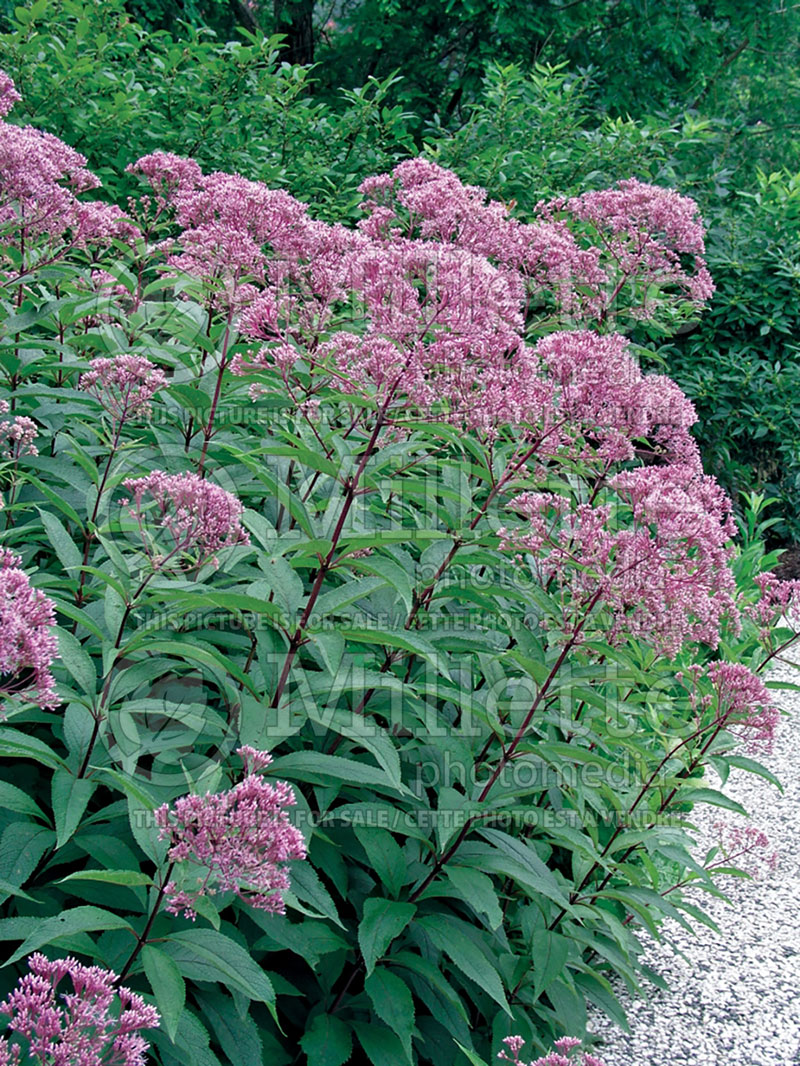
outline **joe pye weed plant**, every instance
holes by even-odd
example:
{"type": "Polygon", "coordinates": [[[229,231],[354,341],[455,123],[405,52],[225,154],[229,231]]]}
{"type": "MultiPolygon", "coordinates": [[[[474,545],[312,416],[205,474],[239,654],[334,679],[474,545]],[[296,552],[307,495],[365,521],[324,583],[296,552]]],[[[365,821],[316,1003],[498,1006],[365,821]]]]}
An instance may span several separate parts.
{"type": "MultiPolygon", "coordinates": [[[[690,882],[715,894],[716,854],[699,864],[691,853],[693,805],[738,806],[702,780],[706,768],[763,770],[752,756],[769,747],[779,718],[760,671],[795,634],[774,624],[796,616],[797,588],[762,576],[758,540],[737,550],[728,498],[703,471],[690,431],[694,408],[667,376],[643,373],[625,330],[638,321],[669,332],[710,296],[701,222],[692,200],[631,179],[608,191],[544,203],[526,224],[442,167],[417,158],[364,182],[359,225],[327,224],[287,193],[159,151],[130,168],[142,191],[123,210],[84,198],[96,184],[79,155],[52,137],[6,120],[0,126],[3,315],[0,358],[7,441],[20,443],[3,467],[0,676],[3,700],[0,871],[7,1061],[56,1062],[74,1051],[76,1063],[248,1064],[454,1063],[529,1050],[544,1063],[597,1062],[584,1039],[587,999],[624,1025],[611,978],[635,988],[658,977],[639,964],[639,929],[657,932],[659,919],[706,920],[683,891],[690,882]]],[[[6,115],[19,95],[5,77],[1,98],[6,115]]]]}

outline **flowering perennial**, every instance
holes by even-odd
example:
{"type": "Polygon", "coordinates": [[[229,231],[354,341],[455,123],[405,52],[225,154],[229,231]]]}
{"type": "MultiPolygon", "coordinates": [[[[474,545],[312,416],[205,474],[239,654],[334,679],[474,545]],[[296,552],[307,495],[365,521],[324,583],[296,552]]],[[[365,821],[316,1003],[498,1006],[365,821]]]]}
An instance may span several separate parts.
{"type": "Polygon", "coordinates": [[[291,787],[284,782],[267,783],[258,773],[272,762],[269,754],[246,746],[237,750],[244,763],[244,777],[232,788],[223,792],[183,796],[170,807],[166,803],[155,812],[161,838],[169,842],[168,859],[174,863],[189,862],[206,870],[196,878],[189,874],[183,888],[173,881],[166,886],[167,911],[195,918],[194,905],[200,897],[230,890],[255,908],[283,914],[284,906],[280,891],[289,887],[289,877],[282,864],[290,860],[306,858],[306,849],[302,833],[289,822],[286,808],[296,803],[291,787]]]}
{"type": "Polygon", "coordinates": [[[499,1052],[497,1058],[510,1063],[514,1066],[605,1066],[601,1060],[587,1051],[581,1051],[579,1056],[571,1054],[581,1048],[582,1041],[574,1037],[563,1037],[554,1041],[555,1050],[527,1064],[522,1061],[519,1056],[524,1044],[523,1038],[519,1036],[506,1037],[503,1041],[511,1055],[504,1049],[499,1052]]]}
{"type": "MultiPolygon", "coordinates": [[[[286,382],[299,358],[328,371],[336,388],[371,396],[386,409],[386,417],[410,407],[423,414],[456,421],[493,436],[503,424],[528,425],[544,421],[554,392],[547,361],[533,357],[525,343],[525,322],[532,299],[549,292],[562,312],[602,319],[612,274],[599,263],[604,246],[582,249],[565,224],[548,209],[538,223],[522,224],[480,188],[463,185],[454,174],[424,160],[411,160],[362,184],[364,217],[357,233],[309,219],[306,206],[285,193],[235,175],[203,173],[194,161],[156,151],[130,167],[150,181],[160,210],[171,210],[178,231],[166,246],[168,268],[214,282],[225,306],[241,311],[240,331],[259,345],[250,355],[237,353],[230,364],[234,375],[277,369],[286,382]],[[339,315],[345,303],[362,328],[350,331],[339,315]]],[[[692,406],[668,378],[641,375],[620,338],[607,344],[590,331],[580,331],[572,341],[594,364],[602,355],[617,363],[625,388],[612,398],[616,377],[593,397],[584,416],[602,415],[599,428],[609,450],[631,450],[619,440],[652,433],[651,447],[699,463],[686,427],[696,420],[692,406]]],[[[692,202],[667,190],[637,185],[634,229],[647,246],[641,256],[648,289],[676,281],[674,258],[690,247],[700,256],[704,236],[692,202]]],[[[565,390],[565,417],[570,412],[578,382],[565,390]]],[[[540,351],[558,361],[558,339],[540,351]]],[[[293,394],[299,404],[307,400],[302,383],[293,394]]]]}
{"type": "Polygon", "coordinates": [[[244,508],[236,496],[193,473],[171,475],[161,471],[155,471],[145,477],[124,480],[123,485],[133,498],[129,513],[137,522],[147,553],[156,568],[162,566],[167,558],[179,555],[185,568],[194,570],[209,561],[217,562],[216,555],[223,548],[249,543],[249,537],[239,521],[244,508]],[[172,543],[164,555],[154,542],[154,526],[169,533],[172,543]],[[155,504],[155,512],[152,516],[146,497],[151,497],[155,504]]]}
{"type": "MultiPolygon", "coordinates": [[[[86,967],[71,957],[50,961],[43,954],[35,953],[28,958],[30,972],[22,977],[16,987],[0,1006],[0,1014],[8,1016],[8,1028],[29,1042],[30,1052],[24,1059],[45,1066],[144,1066],[149,1045],[138,1031],[159,1026],[159,1013],[139,996],[125,987],[115,987],[116,974],[96,966],[86,967]],[[72,991],[56,994],[57,987],[66,976],[72,981],[72,991]]],[[[17,1065],[20,1061],[20,1046],[3,1038],[0,1042],[0,1063],[17,1065]]]]}
{"type": "Polygon", "coordinates": [[[0,695],[15,696],[31,700],[43,707],[51,708],[59,703],[50,667],[58,652],[57,640],[48,628],[55,624],[54,604],[44,593],[31,587],[29,579],[22,569],[20,557],[8,550],[0,552],[0,695]]]}
{"type": "Polygon", "coordinates": [[[263,183],[250,181],[239,175],[215,172],[205,176],[195,161],[159,151],[143,157],[129,167],[129,171],[143,175],[154,190],[161,210],[170,210],[180,231],[175,243],[167,242],[164,246],[169,267],[221,286],[224,294],[223,303],[240,308],[249,303],[257,292],[249,279],[264,282],[269,275],[268,263],[274,258],[274,279],[297,276],[297,270],[291,265],[302,259],[309,262],[318,257],[321,262],[313,291],[318,291],[320,277],[325,275],[325,246],[332,236],[342,239],[346,232],[342,227],[331,227],[308,219],[306,206],[284,191],[271,189],[263,183]]]}
{"type": "MultiPolygon", "coordinates": [[[[765,872],[771,873],[777,870],[779,863],[779,854],[775,851],[767,852],[770,845],[769,839],[763,831],[752,825],[737,825],[721,821],[713,823],[718,835],[719,849],[723,856],[724,865],[742,869],[752,877],[757,878],[765,872]]],[[[712,864],[716,868],[720,863],[719,859],[712,864]]]]}
{"type": "Polygon", "coordinates": [[[631,178],[618,182],[617,188],[589,192],[568,199],[560,198],[538,205],[544,217],[551,218],[561,212],[587,225],[590,230],[590,239],[599,238],[614,265],[616,282],[600,311],[601,319],[612,307],[624,286],[636,286],[639,302],[633,310],[638,317],[649,318],[655,307],[650,291],[652,287],[676,289],[699,307],[714,293],[714,286],[705,261],[704,229],[696,202],[672,190],[656,187],[631,178]],[[691,261],[691,269],[684,265],[685,258],[691,261]]]}
{"type": "Polygon", "coordinates": [[[622,461],[637,457],[665,462],[685,462],[701,470],[700,457],[688,428],[698,420],[694,406],[672,380],[662,375],[644,375],[631,354],[628,339],[617,333],[602,335],[588,330],[555,332],[539,340],[536,347],[537,355],[557,390],[554,407],[565,423],[564,444],[568,444],[570,434],[580,431],[584,443],[583,458],[591,458],[594,451],[609,461],[622,461]]]}
{"type": "Polygon", "coordinates": [[[165,373],[144,357],[126,354],[122,354],[111,358],[101,357],[91,361],[89,370],[80,376],[80,387],[96,397],[117,426],[133,418],[147,418],[152,411],[151,400],[155,393],[167,383],[165,373]]]}
{"type": "Polygon", "coordinates": [[[716,690],[716,715],[724,726],[745,741],[749,751],[771,751],[776,729],[780,719],[780,712],[770,699],[769,694],[762,679],[742,663],[714,662],[708,666],[708,674],[716,690]]]}
{"type": "Polygon", "coordinates": [[[550,493],[523,493],[508,504],[528,520],[528,528],[500,531],[503,547],[530,552],[543,584],[554,582],[561,589],[567,630],[578,625],[590,603],[598,602],[613,614],[606,633],[617,644],[632,634],[650,640],[663,654],[676,654],[686,640],[700,640],[716,648],[723,620],[738,621],[734,599],[735,583],[728,564],[731,551],[728,541],[733,532],[728,499],[712,478],[697,475],[690,466],[644,467],[617,475],[608,483],[617,496],[617,505],[570,504],[567,498],[550,493]],[[620,504],[628,506],[631,520],[622,522],[620,504]]]}
{"type": "MultiPolygon", "coordinates": [[[[16,461],[24,455],[38,456],[38,450],[33,442],[38,435],[38,427],[33,420],[25,416],[16,416],[13,420],[0,422],[0,457],[16,461]]],[[[0,415],[8,414],[10,408],[8,401],[0,399],[0,415]]]]}
{"type": "MultiPolygon", "coordinates": [[[[70,247],[84,247],[91,242],[104,242],[115,236],[127,236],[131,231],[129,220],[118,207],[96,201],[80,201],[77,194],[99,187],[99,179],[86,168],[86,158],[53,135],[30,126],[19,127],[0,120],[0,230],[4,243],[27,244],[32,237],[44,237],[64,250],[70,247]]],[[[0,70],[0,115],[5,115],[20,97],[7,75],[0,70]]]]}
{"type": "Polygon", "coordinates": [[[13,107],[15,103],[21,101],[22,97],[17,91],[13,81],[4,71],[0,70],[0,117],[5,116],[13,107]]]}
{"type": "Polygon", "coordinates": [[[800,580],[780,580],[773,574],[768,572],[755,576],[755,582],[761,594],[757,602],[746,607],[745,614],[759,626],[761,638],[770,642],[772,635],[772,630],[783,618],[788,626],[795,631],[800,630],[800,580]]]}

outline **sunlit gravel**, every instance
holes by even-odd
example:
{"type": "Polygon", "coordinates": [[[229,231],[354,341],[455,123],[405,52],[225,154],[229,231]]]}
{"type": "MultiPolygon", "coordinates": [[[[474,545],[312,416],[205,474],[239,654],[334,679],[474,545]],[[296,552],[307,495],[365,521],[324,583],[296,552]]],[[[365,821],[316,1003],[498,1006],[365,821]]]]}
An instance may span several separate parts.
{"type": "MultiPolygon", "coordinates": [[[[772,755],[759,758],[784,784],[784,794],[762,778],[737,770],[732,772],[725,790],[750,812],[752,824],[765,831],[780,860],[776,873],[764,872],[756,881],[726,878],[719,883],[734,905],[700,894],[704,908],[719,926],[721,935],[695,922],[696,936],[670,921],[665,929],[672,946],[649,943],[644,960],[664,977],[672,991],[653,991],[649,1001],[622,999],[628,1014],[631,1032],[627,1035],[601,1015],[593,1014],[591,1028],[605,1042],[597,1049],[607,1066],[789,1066],[800,1061],[800,692],[776,691],[776,702],[789,714],[782,721],[772,755]]],[[[695,816],[709,847],[717,839],[711,825],[721,817],[742,823],[742,819],[708,806],[695,816]]],[[[800,685],[800,667],[781,662],[769,677],[800,685]]]]}

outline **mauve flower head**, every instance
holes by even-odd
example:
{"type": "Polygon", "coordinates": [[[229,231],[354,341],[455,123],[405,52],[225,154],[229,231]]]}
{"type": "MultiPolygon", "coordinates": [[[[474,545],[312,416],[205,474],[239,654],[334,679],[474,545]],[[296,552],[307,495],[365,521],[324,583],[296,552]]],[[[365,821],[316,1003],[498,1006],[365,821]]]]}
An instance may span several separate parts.
{"type": "Polygon", "coordinates": [[[109,414],[115,424],[121,424],[131,419],[148,417],[152,411],[151,400],[155,393],[167,384],[165,373],[143,356],[122,354],[112,357],[101,357],[90,361],[89,370],[80,376],[80,387],[95,397],[109,414]]]}
{"type": "MultiPolygon", "coordinates": [[[[15,461],[26,455],[38,456],[38,450],[33,442],[38,435],[38,427],[33,420],[25,416],[17,416],[12,420],[0,422],[0,457],[10,460],[15,461]]],[[[10,409],[9,402],[0,399],[0,416],[8,413],[10,409]]]]}
{"type": "Polygon", "coordinates": [[[616,299],[623,286],[635,285],[642,301],[634,310],[639,317],[649,318],[655,308],[649,292],[653,288],[673,290],[701,307],[715,291],[705,260],[705,231],[696,202],[672,190],[651,185],[632,178],[619,181],[616,188],[589,192],[567,199],[562,197],[536,206],[545,220],[552,220],[559,211],[589,227],[589,240],[606,250],[610,264],[620,280],[596,308],[601,318],[612,309],[610,299],[616,299]],[[692,267],[684,265],[688,258],[692,267]]]}
{"type": "Polygon", "coordinates": [[[167,558],[178,557],[185,570],[197,569],[209,560],[217,563],[216,554],[225,548],[249,543],[249,536],[240,521],[244,506],[234,495],[193,473],[171,474],[156,470],[147,476],[126,480],[122,483],[133,499],[128,513],[137,521],[147,555],[158,569],[167,558]],[[156,535],[159,530],[166,531],[171,541],[165,552],[159,550],[156,535]]]}
{"type": "Polygon", "coordinates": [[[731,866],[742,870],[755,879],[767,872],[771,873],[777,870],[779,863],[779,855],[775,850],[769,851],[770,845],[768,837],[763,831],[752,825],[739,825],[718,820],[713,826],[717,833],[719,849],[724,859],[715,861],[707,868],[712,869],[720,865],[731,866]]]}
{"type": "Polygon", "coordinates": [[[365,199],[361,206],[368,216],[359,225],[362,231],[376,241],[389,242],[415,237],[421,240],[453,245],[485,258],[530,293],[549,292],[562,312],[578,315],[597,298],[593,295],[608,278],[598,264],[599,252],[595,249],[581,249],[563,222],[548,220],[526,225],[511,216],[508,207],[499,201],[486,201],[486,191],[481,187],[464,185],[454,173],[420,157],[400,163],[390,174],[369,178],[359,187],[365,199]]]}
{"type": "Polygon", "coordinates": [[[800,630],[800,580],[780,580],[773,574],[768,572],[756,576],[755,581],[761,595],[756,603],[747,605],[744,609],[744,613],[759,626],[761,638],[766,642],[770,642],[773,628],[782,621],[796,632],[800,630]]]}
{"type": "Polygon", "coordinates": [[[675,466],[639,468],[618,475],[609,481],[609,489],[616,493],[617,507],[610,503],[573,505],[564,497],[549,493],[524,493],[509,502],[509,508],[525,516],[529,525],[518,530],[500,529],[501,547],[530,552],[543,582],[554,582],[563,592],[565,630],[570,632],[592,602],[613,615],[605,629],[609,640],[618,644],[631,636],[649,641],[660,653],[674,656],[687,641],[700,641],[716,648],[725,620],[735,628],[739,620],[734,600],[735,584],[730,567],[732,524],[729,500],[712,478],[697,475],[692,467],[675,466]]]}
{"type": "Polygon", "coordinates": [[[177,863],[190,862],[189,872],[181,885],[173,881],[166,888],[168,912],[195,918],[195,903],[200,897],[230,891],[255,908],[283,914],[285,906],[280,891],[290,887],[289,877],[283,865],[288,861],[307,857],[303,834],[290,823],[286,809],[296,802],[291,787],[282,781],[268,782],[258,775],[272,761],[268,753],[246,746],[237,750],[244,763],[244,777],[228,791],[181,797],[170,806],[165,804],[155,812],[161,838],[169,842],[168,859],[177,863]],[[195,876],[194,867],[202,870],[195,876]]]}
{"type": "Polygon", "coordinates": [[[217,288],[216,303],[221,306],[240,309],[250,304],[258,292],[247,279],[264,280],[269,257],[294,262],[300,258],[312,260],[318,244],[317,235],[332,228],[308,219],[306,206],[283,190],[274,190],[262,183],[248,180],[240,175],[217,172],[204,175],[196,161],[161,152],[155,152],[138,160],[127,170],[144,175],[153,188],[160,206],[172,210],[178,231],[175,245],[167,241],[169,269],[194,276],[217,288]]]}
{"type": "Polygon", "coordinates": [[[127,172],[141,175],[146,178],[156,193],[163,198],[165,203],[170,201],[177,191],[183,189],[193,189],[202,177],[202,170],[195,160],[167,152],[157,151],[139,159],[125,168],[127,172]]]}
{"type": "MultiPolygon", "coordinates": [[[[158,1027],[160,1019],[157,1010],[126,987],[115,987],[116,974],[97,966],[86,967],[71,957],[50,962],[43,954],[35,953],[28,958],[30,972],[22,977],[15,988],[0,1006],[0,1013],[8,1016],[8,1028],[29,1042],[31,1061],[56,1066],[144,1066],[148,1045],[139,1030],[158,1027]],[[72,991],[57,995],[57,987],[66,976],[72,981],[72,991]]],[[[17,1064],[20,1060],[20,1047],[4,1041],[7,1062],[17,1064]]]]}
{"type": "Polygon", "coordinates": [[[767,752],[771,751],[780,717],[780,712],[770,697],[762,679],[743,664],[717,661],[708,666],[708,675],[714,686],[716,697],[716,717],[725,727],[745,742],[748,752],[767,752]]]}
{"type": "Polygon", "coordinates": [[[556,331],[537,341],[536,352],[557,390],[555,405],[558,412],[566,417],[568,434],[577,430],[581,441],[592,440],[593,448],[584,447],[587,458],[593,450],[613,461],[632,459],[643,450],[638,444],[644,443],[666,461],[693,462],[699,473],[701,468],[696,446],[688,428],[698,420],[694,406],[673,381],[664,375],[644,375],[630,351],[630,342],[619,333],[601,334],[588,330],[556,331]]]}
{"type": "Polygon", "coordinates": [[[6,549],[0,555],[0,696],[14,696],[29,700],[47,708],[55,707],[59,703],[50,667],[58,652],[57,640],[50,630],[55,623],[54,604],[44,593],[31,587],[29,579],[21,568],[21,558],[6,549]]]}
{"type": "Polygon", "coordinates": [[[70,248],[82,248],[95,243],[105,243],[114,237],[127,237],[132,233],[130,222],[117,206],[97,201],[80,201],[78,194],[100,186],[99,179],[86,168],[86,158],[53,135],[30,126],[20,127],[0,121],[0,228],[4,243],[40,238],[49,246],[61,246],[60,251],[70,248]]]}
{"type": "Polygon", "coordinates": [[[4,71],[0,69],[0,117],[4,117],[13,107],[15,103],[21,101],[22,98],[16,89],[13,81],[9,75],[4,71]]]}
{"type": "Polygon", "coordinates": [[[503,1041],[511,1055],[504,1049],[499,1052],[497,1058],[510,1063],[514,1066],[604,1066],[603,1062],[590,1053],[581,1050],[582,1040],[578,1038],[566,1036],[553,1041],[555,1050],[526,1064],[520,1059],[520,1054],[524,1046],[524,1039],[519,1036],[506,1037],[503,1041]],[[576,1050],[579,1054],[573,1055],[576,1050]]]}

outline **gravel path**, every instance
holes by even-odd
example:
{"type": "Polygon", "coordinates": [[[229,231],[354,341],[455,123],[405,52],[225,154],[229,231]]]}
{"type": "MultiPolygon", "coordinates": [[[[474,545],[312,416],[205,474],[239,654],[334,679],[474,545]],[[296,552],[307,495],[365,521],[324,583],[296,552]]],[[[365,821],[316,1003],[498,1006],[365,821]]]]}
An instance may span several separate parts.
{"type": "MultiPolygon", "coordinates": [[[[605,1041],[596,1051],[608,1066],[789,1066],[800,1063],[800,724],[800,692],[775,691],[776,701],[790,716],[782,719],[772,755],[759,759],[783,782],[784,794],[760,777],[734,770],[724,790],[750,812],[752,825],[763,830],[780,859],[776,872],[764,872],[757,881],[726,877],[718,882],[734,906],[700,893],[699,901],[721,929],[721,936],[697,922],[695,937],[670,920],[665,927],[668,937],[686,958],[675,955],[666,943],[648,943],[645,959],[669,984],[671,992],[653,991],[648,1002],[620,997],[627,1011],[631,1032],[627,1035],[603,1016],[593,1015],[590,1028],[605,1041]]],[[[720,817],[745,824],[744,820],[715,808],[704,808],[697,818],[710,847],[716,840],[710,825],[720,817]]],[[[800,653],[792,649],[798,666],[780,663],[769,677],[800,684],[800,653]]]]}

